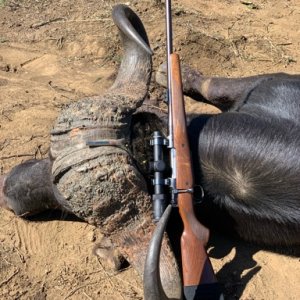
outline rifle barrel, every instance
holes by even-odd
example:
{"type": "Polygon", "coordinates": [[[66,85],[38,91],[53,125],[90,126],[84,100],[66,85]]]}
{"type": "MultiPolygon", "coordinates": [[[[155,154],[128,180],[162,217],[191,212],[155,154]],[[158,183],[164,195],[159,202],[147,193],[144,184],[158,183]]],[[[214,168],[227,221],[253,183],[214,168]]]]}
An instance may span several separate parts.
{"type": "MultiPolygon", "coordinates": [[[[170,186],[171,188],[175,188],[176,175],[174,170],[176,170],[176,163],[175,158],[176,152],[174,148],[173,132],[173,128],[172,107],[172,82],[171,77],[172,79],[171,68],[171,54],[173,53],[172,36],[172,19],[171,0],[166,0],[165,4],[166,16],[166,29],[167,59],[167,90],[168,112],[169,119],[168,122],[169,131],[168,142],[168,146],[170,149],[170,160],[172,172],[170,186]]],[[[171,202],[176,203],[173,192],[171,202]]]]}

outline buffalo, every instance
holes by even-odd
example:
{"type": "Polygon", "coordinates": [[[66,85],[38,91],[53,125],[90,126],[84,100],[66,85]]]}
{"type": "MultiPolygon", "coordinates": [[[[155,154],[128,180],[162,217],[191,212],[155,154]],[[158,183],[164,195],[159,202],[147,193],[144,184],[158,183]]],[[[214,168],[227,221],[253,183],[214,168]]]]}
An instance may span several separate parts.
{"type": "MultiPolygon", "coordinates": [[[[13,211],[19,216],[26,217],[48,209],[59,209],[72,213],[89,223],[99,227],[106,237],[96,253],[107,257],[117,249],[142,276],[147,248],[155,226],[152,221],[151,200],[151,178],[146,165],[153,159],[149,142],[153,131],[158,130],[167,135],[167,115],[165,110],[149,101],[147,97],[152,67],[152,54],[145,29],[139,17],[126,5],[116,5],[113,10],[113,19],[119,31],[124,50],[123,58],[115,82],[103,95],[82,99],[68,105],[60,114],[51,132],[51,146],[48,160],[30,160],[14,167],[10,172],[0,178],[0,206],[13,211]]],[[[300,245],[300,112],[300,75],[270,74],[236,79],[207,77],[188,66],[182,66],[183,93],[197,100],[210,103],[221,109],[222,113],[216,115],[194,116],[189,120],[188,128],[196,185],[201,187],[197,196],[202,218],[207,208],[211,213],[215,209],[229,217],[233,230],[243,239],[265,245],[300,245]]],[[[179,269],[167,235],[165,235],[161,256],[161,280],[168,297],[179,298],[181,293],[179,269]]],[[[162,65],[157,72],[156,81],[162,85],[166,84],[166,66],[162,65]]],[[[119,260],[113,260],[115,267],[119,267],[119,260]]],[[[211,227],[211,220],[202,220],[211,227]]]]}

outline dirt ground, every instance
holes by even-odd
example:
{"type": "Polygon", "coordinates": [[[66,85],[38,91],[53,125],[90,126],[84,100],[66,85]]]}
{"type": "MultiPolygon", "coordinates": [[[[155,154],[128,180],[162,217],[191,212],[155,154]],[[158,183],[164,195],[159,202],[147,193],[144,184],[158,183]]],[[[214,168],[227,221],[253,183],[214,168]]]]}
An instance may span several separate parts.
{"type": "MultiPolygon", "coordinates": [[[[19,0],[0,0],[0,174],[5,174],[15,165],[27,159],[47,157],[49,143],[49,133],[53,123],[60,110],[65,104],[85,96],[99,94],[112,84],[122,55],[117,32],[111,18],[112,6],[122,1],[19,0]]],[[[93,246],[101,237],[100,230],[70,216],[66,216],[56,212],[49,212],[30,221],[17,218],[11,213],[0,209],[0,299],[142,299],[142,282],[131,267],[116,275],[106,268],[92,253],[93,246]]],[[[267,0],[242,1],[234,0],[217,1],[213,0],[177,0],[173,2],[174,21],[174,44],[183,61],[193,65],[205,74],[232,77],[274,72],[300,73],[300,0],[281,1],[267,0]]],[[[272,249],[267,250],[215,234],[209,252],[219,280],[224,284],[227,299],[300,299],[300,267],[299,258],[292,250],[272,249]]],[[[164,22],[164,11],[161,1],[139,1],[122,2],[129,5],[139,14],[145,25],[154,51],[154,71],[164,59],[165,53],[164,22]]],[[[209,111],[214,108],[199,106],[187,98],[187,106],[190,111],[195,109],[209,111]]],[[[155,84],[150,91],[155,95],[155,84]]]]}

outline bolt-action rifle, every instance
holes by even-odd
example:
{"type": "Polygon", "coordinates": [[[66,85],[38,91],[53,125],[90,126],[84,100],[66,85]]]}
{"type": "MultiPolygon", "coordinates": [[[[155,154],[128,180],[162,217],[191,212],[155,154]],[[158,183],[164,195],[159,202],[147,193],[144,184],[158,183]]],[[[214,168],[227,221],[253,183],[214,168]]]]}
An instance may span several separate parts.
{"type": "Polygon", "coordinates": [[[212,266],[205,249],[209,236],[209,230],[197,220],[194,212],[193,199],[194,185],[189,144],[187,130],[182,84],[179,55],[173,52],[172,39],[171,1],[166,0],[166,20],[167,42],[167,65],[168,83],[167,100],[169,112],[169,134],[166,140],[159,132],[154,132],[152,143],[154,150],[154,161],[151,166],[154,172],[153,186],[154,184],[153,205],[154,220],[159,222],[150,244],[146,260],[144,278],[144,294],[146,300],[153,299],[159,300],[168,299],[164,292],[160,282],[159,269],[159,257],[163,234],[171,211],[171,206],[178,206],[180,215],[183,223],[183,232],[181,238],[181,251],[183,286],[184,295],[187,300],[194,299],[222,299],[220,288],[215,276],[212,266]],[[165,168],[165,164],[163,160],[163,146],[169,147],[170,158],[171,174],[170,178],[164,180],[165,168]],[[167,206],[168,197],[164,192],[164,185],[170,186],[171,200],[171,205],[167,206]]]}

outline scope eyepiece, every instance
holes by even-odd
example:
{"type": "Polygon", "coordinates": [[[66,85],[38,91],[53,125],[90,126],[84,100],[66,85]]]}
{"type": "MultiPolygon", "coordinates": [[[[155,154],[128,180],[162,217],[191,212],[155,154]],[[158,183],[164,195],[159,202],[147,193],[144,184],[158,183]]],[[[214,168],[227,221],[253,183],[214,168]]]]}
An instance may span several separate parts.
{"type": "Polygon", "coordinates": [[[151,139],[150,143],[153,147],[154,154],[154,158],[153,162],[150,162],[150,169],[154,174],[154,178],[152,181],[154,188],[154,192],[152,196],[153,204],[153,214],[155,223],[158,222],[167,206],[167,197],[165,193],[165,187],[166,181],[164,178],[164,173],[167,167],[165,162],[163,158],[163,146],[167,144],[167,140],[163,137],[159,131],[155,131],[153,134],[153,139],[151,139]]]}

